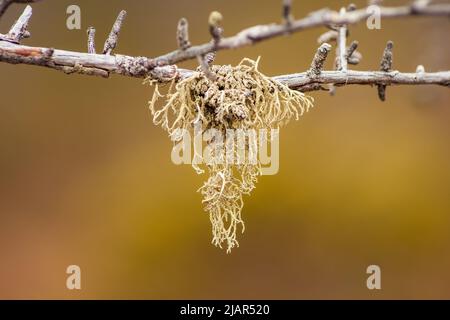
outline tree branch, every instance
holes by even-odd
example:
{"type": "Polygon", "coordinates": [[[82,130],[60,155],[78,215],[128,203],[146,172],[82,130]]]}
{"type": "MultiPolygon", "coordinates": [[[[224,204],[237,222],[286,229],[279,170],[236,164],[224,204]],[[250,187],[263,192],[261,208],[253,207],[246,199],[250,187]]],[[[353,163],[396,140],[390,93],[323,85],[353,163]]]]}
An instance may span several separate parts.
{"type": "Polygon", "coordinates": [[[95,28],[91,27],[89,27],[87,31],[88,39],[88,53],[94,54],[96,53],[95,44],[95,34],[96,32],[95,28]]]}
{"type": "MultiPolygon", "coordinates": [[[[131,77],[144,78],[148,76],[162,82],[171,81],[174,77],[185,78],[191,76],[195,71],[175,68],[175,66],[163,66],[151,68],[148,57],[133,57],[122,55],[107,55],[83,53],[45,48],[31,47],[0,41],[0,61],[15,64],[26,64],[47,67],[69,73],[67,68],[79,68],[70,73],[76,73],[106,77],[110,73],[131,77]],[[91,72],[87,73],[80,66],[87,68],[91,72]]],[[[299,91],[311,91],[311,85],[334,84],[338,86],[358,84],[363,85],[389,85],[398,84],[409,85],[430,84],[450,86],[450,71],[431,73],[413,73],[387,72],[352,71],[348,70],[345,74],[340,71],[323,71],[318,75],[312,75],[307,72],[273,77],[273,79],[299,91]]],[[[320,90],[317,86],[315,90],[320,90]]]]}
{"type": "Polygon", "coordinates": [[[11,4],[16,3],[32,3],[40,1],[41,0],[0,0],[0,19],[7,10],[11,4]]]}
{"type": "MultiPolygon", "coordinates": [[[[293,21],[289,24],[276,24],[260,25],[248,28],[243,30],[234,36],[226,38],[222,38],[218,44],[208,43],[191,47],[185,51],[176,50],[158,57],[154,59],[157,64],[175,64],[186,60],[193,59],[208,52],[229,49],[234,49],[252,45],[258,42],[290,33],[297,32],[318,27],[333,25],[355,24],[361,21],[365,21],[370,15],[366,7],[362,9],[351,11],[342,15],[338,12],[327,9],[320,10],[309,15],[305,18],[293,21]]],[[[450,4],[431,4],[418,6],[415,1],[411,5],[396,7],[380,7],[380,17],[385,19],[392,18],[398,18],[412,16],[450,16],[450,4]]]]}
{"type": "MultiPolygon", "coordinates": [[[[323,84],[333,84],[337,86],[356,85],[440,85],[450,87],[450,71],[427,73],[403,73],[396,71],[389,72],[375,71],[359,71],[349,70],[345,73],[338,71],[322,71],[318,77],[309,77],[307,73],[303,73],[284,75],[274,77],[272,78],[294,89],[301,91],[310,91],[311,86],[323,84]]],[[[317,87],[315,90],[319,90],[317,87]]]]}
{"type": "MultiPolygon", "coordinates": [[[[286,24],[280,25],[275,24],[248,28],[231,38],[218,38],[205,45],[182,48],[171,53],[156,58],[136,57],[109,54],[116,46],[117,38],[125,13],[121,12],[118,17],[105,46],[105,54],[94,54],[94,29],[90,29],[88,40],[89,52],[85,53],[37,47],[25,46],[18,43],[25,33],[28,21],[31,16],[31,9],[26,8],[21,17],[12,29],[18,37],[14,39],[0,39],[0,61],[13,64],[26,64],[50,68],[69,74],[74,73],[107,77],[111,73],[125,76],[142,78],[149,77],[161,82],[168,82],[174,79],[182,79],[193,75],[194,71],[177,68],[173,63],[200,56],[204,68],[213,61],[215,50],[235,48],[285,34],[287,30],[286,24]]],[[[379,87],[390,85],[435,85],[450,86],[450,71],[429,73],[424,72],[423,68],[414,73],[403,73],[389,70],[373,71],[359,71],[347,70],[323,71],[323,63],[332,46],[323,44],[319,49],[308,72],[273,77],[273,79],[282,83],[293,89],[301,91],[326,90],[322,85],[328,84],[337,86],[352,85],[375,85],[379,87]]],[[[368,14],[365,9],[356,10],[339,13],[325,9],[311,14],[306,18],[290,22],[288,28],[290,32],[298,31],[319,26],[337,25],[338,30],[347,24],[355,23],[366,18],[368,14]]],[[[381,8],[381,15],[387,18],[422,15],[450,16],[450,5],[418,5],[414,3],[413,5],[393,8],[381,8]]],[[[353,42],[347,49],[341,41],[339,48],[341,63],[349,62],[351,58],[358,60],[360,55],[356,50],[357,42],[353,42]]],[[[329,39],[347,36],[347,32],[337,32],[333,30],[333,36],[329,39]]],[[[0,0],[0,8],[6,1],[0,0]]]]}
{"type": "Polygon", "coordinates": [[[123,23],[126,16],[126,11],[122,10],[119,14],[105,43],[103,51],[103,54],[110,55],[117,45],[118,39],[119,34],[123,23]]]}

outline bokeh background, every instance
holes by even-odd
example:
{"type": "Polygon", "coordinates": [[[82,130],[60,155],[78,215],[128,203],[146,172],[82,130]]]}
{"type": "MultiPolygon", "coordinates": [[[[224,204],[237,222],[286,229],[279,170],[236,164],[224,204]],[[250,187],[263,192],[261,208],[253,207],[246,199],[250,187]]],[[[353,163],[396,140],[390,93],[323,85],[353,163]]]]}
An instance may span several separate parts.
{"type": "MultiPolygon", "coordinates": [[[[245,198],[244,217],[247,230],[240,237],[240,247],[228,255],[212,245],[209,218],[202,208],[200,195],[196,191],[206,177],[197,175],[189,166],[176,166],[170,161],[171,144],[165,132],[153,125],[147,106],[152,91],[139,80],[115,76],[109,79],[71,75],[32,66],[0,64],[0,298],[200,299],[403,298],[450,298],[450,91],[442,87],[388,87],[388,102],[380,103],[375,88],[358,86],[341,88],[333,98],[325,92],[312,93],[316,101],[315,108],[298,122],[293,122],[281,131],[280,170],[276,176],[262,176],[253,195],[245,198]],[[80,265],[82,272],[82,290],[68,291],[65,286],[66,267],[71,264],[80,265]],[[382,291],[369,291],[366,287],[366,267],[372,263],[382,268],[382,291]]],[[[145,1],[46,0],[33,5],[34,13],[30,27],[33,36],[23,44],[86,51],[86,29],[92,25],[97,29],[97,46],[101,47],[120,9],[129,11],[115,52],[133,55],[156,56],[176,48],[175,31],[178,18],[185,17],[190,21],[190,38],[193,43],[208,42],[207,17],[212,10],[220,10],[224,16],[225,35],[230,36],[248,26],[281,21],[281,1],[258,0],[196,1],[157,0],[145,1]],[[66,7],[77,3],[82,9],[82,29],[71,31],[65,27],[66,7]]],[[[382,30],[369,31],[364,24],[352,27],[350,39],[359,40],[364,59],[356,69],[377,69],[387,39],[395,42],[395,69],[413,72],[420,63],[430,71],[450,69],[449,19],[412,18],[382,22],[382,30]]],[[[267,76],[306,70],[317,47],[316,38],[326,29],[316,29],[264,42],[252,47],[218,53],[217,64],[236,64],[244,57],[262,56],[260,68],[267,76]]],[[[347,1],[294,1],[293,15],[300,17],[323,7],[338,9],[347,1]]],[[[23,5],[14,5],[0,21],[0,30],[5,32],[23,10],[23,5]]],[[[194,68],[195,62],[186,62],[181,67],[194,68]]],[[[396,6],[405,1],[385,1],[396,6]]],[[[360,8],[366,1],[354,1],[360,8]]]]}

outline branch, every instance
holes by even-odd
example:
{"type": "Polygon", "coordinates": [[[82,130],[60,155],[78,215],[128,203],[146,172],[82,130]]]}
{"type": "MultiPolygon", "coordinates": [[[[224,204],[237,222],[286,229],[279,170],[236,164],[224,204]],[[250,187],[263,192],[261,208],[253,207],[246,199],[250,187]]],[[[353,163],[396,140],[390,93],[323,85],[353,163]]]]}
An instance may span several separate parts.
{"type": "Polygon", "coordinates": [[[316,77],[320,75],[323,69],[327,56],[331,49],[331,45],[327,43],[323,43],[318,49],[315,55],[311,64],[311,67],[308,73],[310,77],[316,77]]]}
{"type": "MultiPolygon", "coordinates": [[[[79,68],[70,73],[76,73],[106,77],[110,73],[131,77],[143,78],[150,76],[162,82],[169,82],[176,76],[183,78],[191,76],[194,71],[178,69],[174,66],[163,66],[151,68],[148,57],[133,57],[122,55],[106,55],[82,53],[55,49],[31,47],[0,41],[0,61],[15,64],[26,64],[47,67],[68,73],[69,68],[79,68]],[[88,74],[83,68],[88,69],[88,74]]],[[[316,85],[314,90],[320,90],[317,85],[326,84],[334,84],[338,86],[358,84],[363,85],[376,85],[380,84],[389,85],[397,84],[410,85],[437,85],[450,86],[450,71],[431,73],[413,73],[387,72],[349,71],[345,73],[338,71],[323,71],[318,75],[311,76],[308,72],[274,77],[273,79],[299,91],[311,91],[312,86],[316,85]]]]}
{"type": "Polygon", "coordinates": [[[103,51],[103,54],[110,55],[117,45],[118,39],[119,34],[123,23],[126,16],[126,11],[122,10],[119,14],[105,43],[103,51]]]}
{"type": "Polygon", "coordinates": [[[19,43],[23,38],[27,38],[31,36],[27,29],[29,21],[32,15],[32,8],[28,5],[25,9],[22,14],[19,18],[14,24],[11,28],[7,35],[0,34],[0,41],[7,41],[15,43],[19,43]]]}
{"type": "Polygon", "coordinates": [[[87,31],[88,39],[88,53],[94,54],[96,53],[95,44],[95,34],[96,32],[95,28],[91,27],[89,27],[87,31]]]}
{"type": "MultiPolygon", "coordinates": [[[[12,43],[4,41],[0,41],[0,61],[15,64],[24,64],[41,66],[62,71],[79,66],[98,71],[87,74],[90,75],[96,75],[105,77],[108,72],[125,76],[143,78],[150,76],[162,82],[167,82],[174,78],[177,74],[177,70],[175,66],[168,66],[154,67],[150,59],[143,57],[134,57],[123,55],[115,55],[93,54],[54,49],[50,48],[31,47],[12,43]]],[[[81,68],[78,73],[85,74],[81,68]]]]}
{"type": "MultiPolygon", "coordinates": [[[[322,84],[333,84],[337,86],[354,85],[440,85],[450,87],[450,71],[427,73],[403,73],[396,71],[389,72],[375,71],[359,71],[349,70],[345,73],[338,71],[322,71],[318,77],[310,77],[307,73],[303,73],[284,75],[274,77],[272,78],[294,89],[301,91],[311,91],[311,86],[316,86],[322,84]]],[[[319,90],[317,87],[313,90],[319,90]]]]}
{"type": "MultiPolygon", "coordinates": [[[[386,72],[388,72],[392,70],[393,58],[393,42],[389,40],[384,51],[380,65],[380,70],[386,72]]],[[[386,85],[378,85],[378,95],[381,101],[385,101],[386,99],[386,85]]]]}
{"type": "Polygon", "coordinates": [[[181,18],[178,23],[177,30],[177,40],[178,46],[181,50],[185,50],[191,46],[191,44],[189,40],[188,27],[188,22],[186,18],[181,18]]]}
{"type": "MultiPolygon", "coordinates": [[[[338,29],[337,48],[337,55],[338,53],[337,62],[337,70],[339,70],[346,73],[348,64],[346,55],[347,49],[346,45],[347,35],[348,29],[346,24],[342,24],[338,29]]],[[[342,8],[340,12],[340,16],[345,16],[346,12],[346,8],[342,8]]]]}
{"type": "MultiPolygon", "coordinates": [[[[203,55],[212,51],[216,51],[228,49],[234,49],[255,44],[261,41],[291,33],[319,27],[332,25],[355,24],[361,21],[365,21],[370,15],[366,7],[358,10],[350,11],[342,15],[338,12],[327,9],[320,10],[309,15],[305,18],[293,21],[289,24],[276,24],[260,25],[248,28],[243,30],[234,36],[226,38],[222,38],[219,43],[208,43],[191,47],[185,51],[176,50],[161,56],[154,59],[157,64],[175,64],[186,60],[193,59],[200,55],[203,55]]],[[[394,18],[422,16],[450,16],[450,4],[436,4],[418,5],[415,1],[411,5],[395,7],[380,7],[380,14],[381,18],[394,18]]]]}
{"type": "Polygon", "coordinates": [[[40,1],[41,0],[0,0],[0,19],[7,10],[11,4],[16,3],[32,3],[40,1]]]}
{"type": "MultiPolygon", "coordinates": [[[[253,43],[286,33],[286,25],[275,25],[257,26],[243,31],[233,38],[214,38],[213,32],[213,39],[210,43],[205,45],[180,49],[159,58],[135,57],[124,55],[94,54],[94,28],[90,29],[88,38],[89,52],[85,53],[21,45],[16,41],[0,39],[0,61],[13,64],[26,64],[50,68],[69,74],[74,73],[107,77],[112,73],[129,77],[145,78],[149,77],[161,82],[168,82],[174,79],[182,79],[193,75],[194,71],[176,68],[172,63],[188,59],[192,56],[201,58],[200,62],[205,70],[214,59],[214,52],[221,49],[232,48],[253,43]]],[[[356,71],[348,70],[322,71],[326,56],[332,47],[325,43],[319,49],[308,72],[279,76],[272,78],[296,90],[302,91],[327,90],[321,86],[327,84],[338,86],[351,85],[355,84],[383,86],[392,85],[435,85],[450,86],[450,71],[430,73],[426,73],[423,67],[418,69],[416,73],[403,73],[384,69],[380,71],[356,71]]],[[[291,22],[289,31],[297,31],[322,25],[338,24],[338,29],[348,23],[355,23],[367,16],[366,10],[355,10],[340,14],[326,9],[310,15],[306,18],[291,22]]],[[[396,17],[412,15],[450,15],[450,5],[435,5],[419,6],[415,5],[392,8],[382,8],[381,13],[386,17],[396,17]]],[[[126,12],[122,11],[116,21],[105,46],[105,53],[111,53],[117,43],[117,37],[126,12]]],[[[341,43],[342,61],[350,61],[350,59],[360,59],[360,55],[356,50],[357,42],[353,42],[347,49],[341,43]]],[[[20,30],[17,34],[22,34],[32,13],[27,7],[21,17],[15,25],[22,26],[11,29],[20,30]]],[[[222,17],[215,13],[214,19],[210,19],[210,27],[218,27],[222,17]]]]}

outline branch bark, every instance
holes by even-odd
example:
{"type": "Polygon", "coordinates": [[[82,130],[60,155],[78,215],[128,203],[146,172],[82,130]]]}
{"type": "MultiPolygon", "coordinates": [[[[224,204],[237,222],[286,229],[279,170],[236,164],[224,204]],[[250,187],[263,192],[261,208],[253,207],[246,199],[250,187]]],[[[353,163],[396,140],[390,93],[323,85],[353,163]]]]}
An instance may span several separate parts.
{"type": "MultiPolygon", "coordinates": [[[[171,81],[175,78],[180,79],[190,76],[194,71],[177,68],[174,63],[200,56],[204,57],[211,52],[218,50],[235,48],[285,34],[287,30],[293,32],[320,26],[352,24],[365,19],[369,13],[363,9],[339,13],[327,9],[311,14],[306,18],[290,22],[288,27],[285,23],[281,25],[274,24],[249,28],[230,38],[225,38],[202,45],[177,50],[157,58],[135,57],[125,55],[93,54],[93,33],[91,29],[90,53],[84,53],[48,48],[25,46],[18,43],[22,37],[18,41],[4,40],[0,39],[0,61],[13,64],[25,64],[45,67],[61,71],[68,74],[74,73],[107,77],[111,73],[131,77],[143,78],[149,77],[161,82],[171,81]]],[[[378,86],[397,85],[435,85],[450,86],[450,71],[428,73],[424,72],[408,73],[387,70],[377,71],[356,71],[348,70],[322,71],[324,57],[317,56],[313,62],[313,71],[288,75],[277,76],[272,78],[296,90],[303,91],[326,90],[322,85],[328,84],[337,86],[352,85],[374,85],[378,86]]],[[[445,16],[450,16],[450,5],[443,4],[429,5],[414,5],[391,8],[381,8],[381,15],[386,18],[422,15],[445,16]]],[[[121,12],[107,42],[113,44],[107,47],[112,50],[117,41],[117,36],[124,16],[121,12]]],[[[342,43],[340,49],[345,55],[340,59],[347,61],[349,53],[342,43]]],[[[30,16],[25,9],[23,16],[27,17],[27,23],[30,16]]],[[[0,6],[7,2],[0,0],[0,6]]],[[[18,0],[22,2],[31,2],[24,0],[18,0]]],[[[340,36],[345,36],[343,31],[340,36]]],[[[27,28],[19,28],[23,31],[27,28]]]]}
{"type": "MultiPolygon", "coordinates": [[[[309,15],[305,18],[293,21],[289,24],[276,24],[260,25],[248,28],[243,30],[234,36],[221,39],[219,43],[208,43],[191,47],[185,51],[176,50],[158,57],[154,59],[157,64],[175,64],[186,60],[193,59],[200,55],[203,55],[212,51],[216,51],[228,49],[234,49],[255,44],[261,41],[291,33],[324,26],[335,25],[354,24],[366,20],[370,15],[366,7],[362,9],[351,11],[341,15],[340,13],[327,9],[320,10],[309,15]]],[[[405,17],[428,16],[450,16],[450,4],[431,4],[419,6],[414,2],[410,5],[395,7],[380,7],[380,17],[383,19],[388,19],[405,17]]]]}
{"type": "MultiPolygon", "coordinates": [[[[110,73],[131,77],[143,78],[150,76],[162,82],[171,81],[174,77],[185,78],[191,76],[194,71],[176,68],[175,66],[163,66],[150,68],[149,59],[144,57],[134,57],[123,55],[107,55],[83,53],[47,48],[30,47],[6,42],[0,41],[0,61],[15,64],[26,64],[46,67],[62,71],[66,73],[76,73],[106,77],[110,73]]],[[[318,87],[322,84],[333,84],[340,86],[357,84],[362,85],[429,85],[433,84],[437,85],[450,86],[450,71],[430,73],[407,73],[374,71],[376,72],[362,71],[353,71],[349,70],[345,73],[340,71],[322,71],[317,75],[312,75],[308,72],[272,77],[276,80],[294,89],[301,91],[322,90],[318,87]]]]}

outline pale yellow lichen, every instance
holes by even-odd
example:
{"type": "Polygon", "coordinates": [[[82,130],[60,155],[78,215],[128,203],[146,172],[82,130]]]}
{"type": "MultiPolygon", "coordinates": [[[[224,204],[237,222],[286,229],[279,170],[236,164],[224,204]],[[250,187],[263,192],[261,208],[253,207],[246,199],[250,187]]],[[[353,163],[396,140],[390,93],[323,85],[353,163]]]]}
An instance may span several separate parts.
{"type": "MultiPolygon", "coordinates": [[[[216,129],[225,136],[227,129],[277,129],[293,118],[297,119],[313,105],[313,99],[278,82],[258,72],[258,61],[245,58],[238,66],[222,65],[211,66],[210,70],[215,76],[215,81],[211,81],[199,70],[190,77],[177,83],[173,81],[166,95],[162,95],[156,85],[153,96],[149,104],[154,123],[161,126],[173,139],[179,129],[193,130],[194,124],[201,123],[202,130],[216,129]],[[166,98],[163,107],[157,110],[158,98],[166,98]]],[[[208,179],[198,191],[202,194],[205,211],[209,213],[212,226],[213,244],[220,247],[225,243],[228,252],[239,243],[235,238],[240,225],[244,232],[244,223],[241,217],[243,205],[243,195],[248,195],[254,188],[261,171],[261,162],[250,162],[246,159],[238,164],[215,160],[203,165],[210,175],[208,179]]],[[[222,143],[212,138],[207,141],[212,154],[222,143]]],[[[199,165],[193,164],[194,169],[200,174],[204,171],[199,165]]],[[[247,142],[244,149],[251,153],[252,147],[247,142]]],[[[238,156],[235,150],[233,156],[238,156]]]]}

